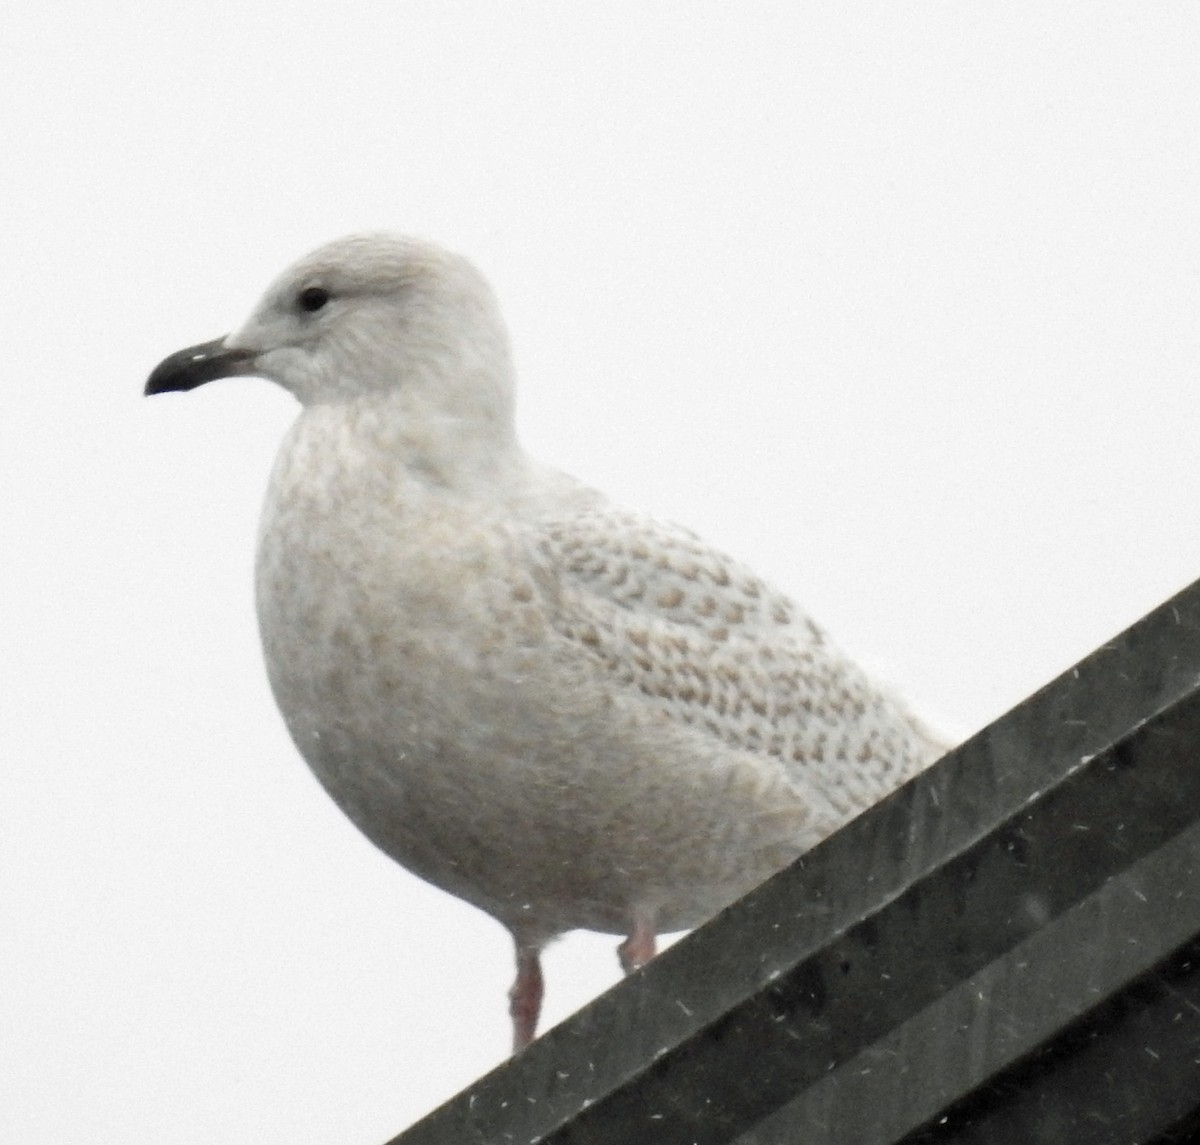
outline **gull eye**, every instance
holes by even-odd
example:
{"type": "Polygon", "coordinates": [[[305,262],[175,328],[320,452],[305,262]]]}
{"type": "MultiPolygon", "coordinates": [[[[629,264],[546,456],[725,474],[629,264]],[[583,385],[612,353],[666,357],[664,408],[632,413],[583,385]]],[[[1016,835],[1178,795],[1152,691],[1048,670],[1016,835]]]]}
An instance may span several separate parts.
{"type": "Polygon", "coordinates": [[[323,308],[329,300],[330,292],[322,287],[307,287],[298,293],[297,300],[299,307],[305,312],[316,312],[323,308]]]}

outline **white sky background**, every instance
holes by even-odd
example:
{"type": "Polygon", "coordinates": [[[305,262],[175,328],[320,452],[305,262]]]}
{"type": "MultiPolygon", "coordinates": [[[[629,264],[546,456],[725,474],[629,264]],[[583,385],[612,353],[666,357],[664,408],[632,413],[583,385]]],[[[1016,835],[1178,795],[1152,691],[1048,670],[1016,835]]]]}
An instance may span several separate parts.
{"type": "MultiPolygon", "coordinates": [[[[626,4],[258,3],[230,16],[194,0],[158,6],[126,2],[10,7],[0,48],[0,311],[2,318],[0,642],[0,1140],[30,1142],[370,1145],[384,1140],[501,1060],[508,1046],[509,938],[495,922],[412,878],[372,849],[319,790],[284,734],[260,662],[250,583],[257,514],[274,450],[295,409],[285,394],[255,379],[229,380],[184,397],[141,399],[144,376],[163,355],[235,327],[281,267],[317,244],[358,228],[413,230],[472,255],[493,279],[512,327],[522,379],[520,423],[529,449],[631,503],[692,526],[772,579],[945,730],[964,735],[987,722],[1200,574],[1200,63],[1200,7],[1189,3],[626,4]]],[[[616,980],[615,938],[577,935],[548,955],[548,1017],[553,1023],[616,980]]]]}

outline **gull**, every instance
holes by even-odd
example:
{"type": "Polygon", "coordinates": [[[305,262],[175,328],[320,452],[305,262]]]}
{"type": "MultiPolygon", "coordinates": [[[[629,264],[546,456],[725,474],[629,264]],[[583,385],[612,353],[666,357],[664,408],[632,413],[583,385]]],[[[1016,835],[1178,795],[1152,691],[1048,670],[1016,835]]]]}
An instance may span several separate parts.
{"type": "Polygon", "coordinates": [[[549,941],[576,928],[620,935],[619,964],[629,974],[654,956],[658,934],[697,926],[930,764],[946,747],[892,694],[872,683],[796,605],[749,570],[686,530],[614,505],[600,493],[526,455],[514,430],[514,370],[505,326],[488,283],[468,260],[423,240],[363,233],[324,245],[281,274],[236,333],[170,355],[151,373],[144,392],[186,391],[218,378],[251,374],[274,381],[299,400],[300,412],[278,451],[261,520],[256,565],[257,611],[269,682],[292,739],[323,787],[368,839],[413,873],[495,917],[514,938],[517,974],[509,997],[514,1053],[534,1039],[543,996],[540,954],[549,941]]]}

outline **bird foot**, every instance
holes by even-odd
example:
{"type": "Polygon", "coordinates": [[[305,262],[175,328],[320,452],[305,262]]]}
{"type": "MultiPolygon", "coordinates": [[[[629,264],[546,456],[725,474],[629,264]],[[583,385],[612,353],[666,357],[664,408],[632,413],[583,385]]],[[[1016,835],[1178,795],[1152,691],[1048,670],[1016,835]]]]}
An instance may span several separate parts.
{"type": "Polygon", "coordinates": [[[644,965],[656,955],[656,926],[652,919],[642,916],[636,916],[632,933],[618,947],[618,957],[623,971],[627,975],[644,965]]]}

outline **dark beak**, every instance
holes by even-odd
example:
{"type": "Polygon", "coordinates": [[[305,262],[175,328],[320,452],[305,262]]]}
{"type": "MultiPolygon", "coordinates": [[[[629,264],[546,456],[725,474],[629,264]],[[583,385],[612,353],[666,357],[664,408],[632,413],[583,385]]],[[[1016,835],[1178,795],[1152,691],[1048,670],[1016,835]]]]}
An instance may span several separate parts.
{"type": "Polygon", "coordinates": [[[176,352],[165,359],[153,370],[145,386],[144,394],[150,395],[174,391],[188,391],[214,379],[253,373],[256,352],[225,347],[225,339],[221,338],[176,352]]]}

